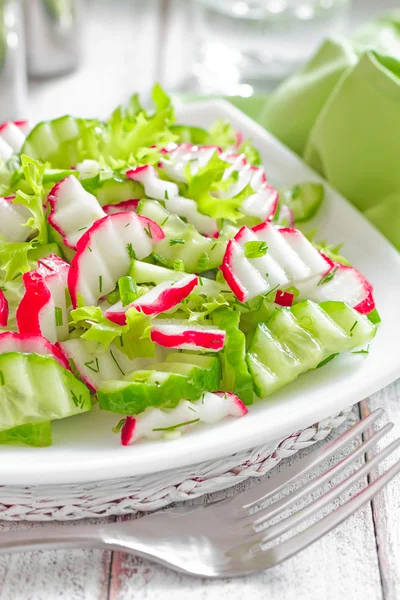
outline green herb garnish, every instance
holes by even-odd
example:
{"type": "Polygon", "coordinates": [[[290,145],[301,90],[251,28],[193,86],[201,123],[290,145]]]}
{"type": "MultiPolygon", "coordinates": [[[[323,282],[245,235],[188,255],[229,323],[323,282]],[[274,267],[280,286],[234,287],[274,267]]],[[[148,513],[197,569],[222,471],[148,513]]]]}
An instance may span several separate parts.
{"type": "Polygon", "coordinates": [[[173,431],[181,427],[199,422],[200,420],[200,418],[198,418],[196,419],[178,424],[170,427],[164,428],[154,428],[153,431],[165,431],[163,432],[173,431]]]}
{"type": "Polygon", "coordinates": [[[318,364],[317,368],[319,368],[325,365],[335,358],[340,353],[336,353],[332,354],[318,364]]]}
{"type": "Polygon", "coordinates": [[[122,375],[125,376],[125,374],[124,372],[117,361],[111,349],[110,350],[110,354],[112,358],[122,375]]]}
{"type": "Polygon", "coordinates": [[[56,326],[62,326],[63,324],[63,313],[61,308],[59,307],[55,307],[55,316],[56,326]]]}
{"type": "Polygon", "coordinates": [[[317,285],[322,285],[332,280],[338,269],[338,267],[334,267],[334,269],[332,270],[326,275],[321,278],[317,285]]]}
{"type": "Polygon", "coordinates": [[[254,258],[258,258],[266,255],[268,248],[266,242],[262,241],[249,241],[244,244],[244,249],[245,257],[250,259],[254,258]]]}

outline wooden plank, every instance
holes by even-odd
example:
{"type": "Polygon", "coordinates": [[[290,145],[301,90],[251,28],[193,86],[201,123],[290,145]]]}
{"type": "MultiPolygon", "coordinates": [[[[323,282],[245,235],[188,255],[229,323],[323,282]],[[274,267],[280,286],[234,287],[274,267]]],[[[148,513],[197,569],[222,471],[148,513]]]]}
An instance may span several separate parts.
{"type": "MultiPolygon", "coordinates": [[[[351,598],[353,600],[380,600],[382,596],[378,563],[375,542],[371,506],[367,505],[344,524],[299,555],[274,569],[245,578],[213,581],[199,579],[196,582],[191,578],[152,564],[137,557],[121,553],[115,553],[111,579],[109,600],[165,600],[165,598],[200,600],[211,597],[235,600],[245,599],[258,600],[265,600],[267,594],[269,600],[280,600],[284,599],[308,600],[312,597],[334,600],[351,598]]],[[[281,463],[278,469],[283,468],[298,458],[294,457],[281,463]]]]}
{"type": "MultiPolygon", "coordinates": [[[[400,478],[396,477],[373,501],[373,515],[380,571],[385,600],[399,600],[400,594],[400,478]]],[[[363,414],[367,414],[376,408],[381,407],[385,409],[388,420],[392,421],[395,426],[385,439],[384,444],[400,436],[400,380],[375,394],[361,405],[363,414]]],[[[374,476],[378,476],[381,472],[390,466],[395,458],[400,459],[400,453],[396,452],[393,457],[389,458],[381,469],[377,470],[374,476]]]]}
{"type": "Polygon", "coordinates": [[[28,117],[37,120],[48,119],[64,114],[71,114],[90,117],[107,115],[117,104],[125,100],[134,92],[147,93],[154,81],[156,74],[157,41],[158,24],[156,16],[160,0],[128,0],[115,0],[111,3],[107,0],[88,0],[84,7],[83,34],[83,52],[80,67],[74,72],[64,77],[31,82],[29,88],[28,117]]]}
{"type": "MultiPolygon", "coordinates": [[[[59,551],[37,552],[0,556],[0,600],[54,600],[58,598],[64,598],[68,600],[106,600],[108,595],[109,573],[111,553],[98,550],[61,550],[59,551]]],[[[32,523],[9,523],[0,521],[0,533],[14,529],[43,528],[44,536],[46,524],[32,523]]],[[[84,523],[91,523],[89,519],[84,523]]]]}

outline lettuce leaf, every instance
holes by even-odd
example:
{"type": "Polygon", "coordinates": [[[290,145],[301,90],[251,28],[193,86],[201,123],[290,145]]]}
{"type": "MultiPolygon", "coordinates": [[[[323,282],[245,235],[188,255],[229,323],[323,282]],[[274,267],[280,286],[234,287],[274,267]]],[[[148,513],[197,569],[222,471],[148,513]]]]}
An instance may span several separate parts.
{"type": "Polygon", "coordinates": [[[16,190],[16,196],[12,203],[24,205],[29,211],[31,215],[25,225],[34,232],[31,240],[27,242],[10,242],[4,239],[0,239],[0,267],[4,272],[4,281],[8,281],[13,279],[21,273],[27,272],[31,269],[28,258],[28,254],[31,250],[47,243],[48,239],[47,224],[43,204],[44,187],[43,186],[43,175],[45,170],[45,166],[39,162],[24,155],[21,155],[21,167],[24,184],[23,188],[16,190]]]}
{"type": "Polygon", "coordinates": [[[253,380],[247,366],[245,358],[246,354],[246,343],[244,333],[239,329],[240,313],[226,308],[222,308],[213,313],[212,318],[214,324],[218,327],[226,331],[226,337],[224,349],[218,354],[221,366],[222,374],[221,390],[234,393],[246,404],[253,404],[253,380]]]}
{"type": "Polygon", "coordinates": [[[131,359],[138,357],[146,357],[154,355],[154,343],[151,341],[150,336],[152,317],[136,310],[133,306],[126,313],[127,322],[126,325],[119,325],[112,322],[106,318],[99,307],[91,306],[84,306],[71,311],[71,325],[75,326],[74,336],[79,336],[83,339],[98,342],[106,349],[113,341],[119,349],[131,359]]]}
{"type": "Polygon", "coordinates": [[[32,423],[11,428],[0,432],[0,444],[24,444],[36,447],[44,447],[51,446],[52,442],[52,433],[50,421],[43,421],[45,422],[32,423]]]}
{"type": "MultiPolygon", "coordinates": [[[[140,149],[145,148],[147,153],[151,146],[162,147],[178,138],[169,128],[174,119],[174,111],[170,98],[157,83],[152,90],[152,98],[156,110],[152,113],[145,111],[140,104],[137,95],[132,96],[126,105],[121,105],[114,110],[106,124],[105,134],[101,150],[101,154],[106,163],[108,158],[113,157],[121,161],[127,161],[132,164],[136,162],[136,155],[140,149]]],[[[154,149],[148,153],[155,157],[156,153],[154,149]]],[[[143,160],[143,150],[140,158],[143,160]]]]}

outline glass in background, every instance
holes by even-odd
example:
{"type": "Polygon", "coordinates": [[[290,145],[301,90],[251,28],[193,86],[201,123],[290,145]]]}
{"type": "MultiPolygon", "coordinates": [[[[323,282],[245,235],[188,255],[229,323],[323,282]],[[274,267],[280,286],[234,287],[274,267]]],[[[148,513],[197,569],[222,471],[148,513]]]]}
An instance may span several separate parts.
{"type": "Polygon", "coordinates": [[[303,64],[326,35],[343,33],[346,27],[349,13],[350,0],[195,0],[195,15],[196,33],[194,73],[201,88],[207,92],[222,92],[229,95],[249,96],[256,90],[273,88],[277,83],[303,64]]]}
{"type": "Polygon", "coordinates": [[[26,86],[25,56],[22,27],[22,19],[21,8],[19,0],[0,0],[0,123],[5,121],[19,119],[25,108],[26,86]]]}
{"type": "Polygon", "coordinates": [[[70,72],[77,66],[80,54],[79,7],[81,0],[24,0],[25,18],[25,30],[27,50],[27,61],[28,73],[30,77],[43,78],[60,75],[70,72]]]}

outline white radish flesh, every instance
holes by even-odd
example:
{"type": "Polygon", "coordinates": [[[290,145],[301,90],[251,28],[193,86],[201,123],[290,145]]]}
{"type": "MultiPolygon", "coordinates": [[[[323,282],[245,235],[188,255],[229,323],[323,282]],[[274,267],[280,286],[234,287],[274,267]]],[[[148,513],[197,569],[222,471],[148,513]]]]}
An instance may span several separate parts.
{"type": "Polygon", "coordinates": [[[230,393],[217,393],[205,392],[201,400],[193,402],[182,400],[175,409],[167,411],[153,408],[149,408],[136,417],[128,417],[121,433],[121,440],[124,445],[129,445],[142,438],[153,440],[162,439],[172,433],[171,437],[178,437],[187,430],[200,423],[213,424],[229,416],[238,418],[247,414],[248,410],[238,397],[230,393]]]}
{"type": "Polygon", "coordinates": [[[150,198],[164,201],[174,196],[178,195],[179,191],[178,186],[174,183],[164,181],[160,179],[156,170],[153,166],[148,165],[130,170],[126,173],[126,177],[143,184],[146,196],[150,198]]]}
{"type": "Polygon", "coordinates": [[[165,236],[159,226],[149,219],[139,216],[134,213],[121,213],[107,216],[95,223],[84,235],[78,243],[77,252],[72,261],[68,281],[68,285],[73,305],[77,306],[79,293],[82,297],[86,305],[96,305],[99,298],[108,294],[114,289],[119,279],[128,274],[132,258],[132,252],[140,260],[151,254],[154,244],[165,236]]]}
{"type": "Polygon", "coordinates": [[[0,236],[4,237],[7,241],[16,242],[24,242],[30,234],[32,230],[24,226],[31,215],[30,211],[25,206],[18,204],[14,204],[11,199],[0,198],[0,236]]]}
{"type": "Polygon", "coordinates": [[[101,348],[94,342],[81,339],[71,339],[60,343],[59,345],[68,359],[73,361],[77,370],[86,384],[90,387],[92,391],[96,391],[101,385],[103,381],[108,379],[119,380],[130,371],[144,369],[148,367],[154,359],[142,358],[130,359],[113,344],[106,349],[101,348]]]}
{"type": "Polygon", "coordinates": [[[50,224],[62,235],[64,243],[72,249],[76,249],[77,243],[84,233],[92,226],[94,222],[106,215],[97,200],[95,196],[86,191],[74,175],[70,175],[55,185],[49,195],[49,201],[51,208],[49,219],[50,224]]]}

